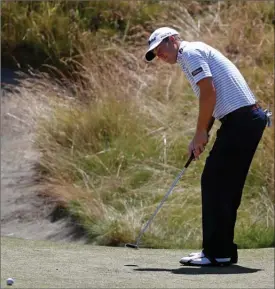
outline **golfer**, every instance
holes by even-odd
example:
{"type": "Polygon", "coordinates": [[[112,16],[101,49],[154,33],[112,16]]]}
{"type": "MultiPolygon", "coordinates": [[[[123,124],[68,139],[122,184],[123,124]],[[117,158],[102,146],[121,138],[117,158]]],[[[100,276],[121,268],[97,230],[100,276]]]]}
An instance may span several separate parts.
{"type": "Polygon", "coordinates": [[[187,265],[204,266],[214,266],[229,265],[238,261],[237,246],[234,242],[234,231],[238,207],[241,201],[242,193],[251,162],[269,119],[269,114],[258,105],[255,97],[244,78],[236,66],[220,52],[212,47],[202,42],[190,42],[181,40],[177,31],[168,27],[163,27],[154,31],[149,38],[149,48],[145,55],[146,61],[151,61],[156,57],[170,64],[179,64],[199,100],[199,110],[195,134],[189,146],[189,155],[193,153],[196,160],[200,156],[208,142],[210,131],[215,119],[220,121],[221,125],[217,132],[216,139],[205,164],[201,178],[202,206],[202,220],[203,236],[202,251],[198,253],[192,253],[188,256],[181,259],[180,263],[187,265]]]}

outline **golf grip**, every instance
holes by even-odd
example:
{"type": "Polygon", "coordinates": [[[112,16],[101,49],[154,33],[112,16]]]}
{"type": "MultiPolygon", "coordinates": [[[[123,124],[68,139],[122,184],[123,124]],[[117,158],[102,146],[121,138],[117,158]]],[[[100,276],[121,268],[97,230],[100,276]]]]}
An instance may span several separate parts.
{"type": "Polygon", "coordinates": [[[185,165],[184,168],[187,168],[194,158],[194,156],[193,151],[192,153],[185,165]]]}
{"type": "Polygon", "coordinates": [[[194,154],[192,152],[192,154],[189,158],[184,167],[180,173],[174,181],[168,192],[166,194],[161,202],[158,206],[154,213],[151,217],[147,222],[143,229],[141,231],[137,239],[136,244],[138,247],[139,242],[141,238],[141,237],[148,227],[159,210],[170,194],[177,183],[184,173],[186,168],[187,168],[194,158],[194,154]]]}

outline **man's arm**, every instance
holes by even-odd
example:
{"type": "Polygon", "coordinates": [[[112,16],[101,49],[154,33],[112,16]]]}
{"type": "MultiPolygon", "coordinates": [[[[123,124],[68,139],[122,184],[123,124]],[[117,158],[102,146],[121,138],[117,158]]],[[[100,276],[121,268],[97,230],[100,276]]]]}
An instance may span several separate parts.
{"type": "Polygon", "coordinates": [[[208,60],[205,56],[200,49],[193,48],[187,49],[183,52],[183,59],[185,64],[193,78],[194,82],[198,85],[200,90],[199,101],[199,113],[197,122],[197,126],[195,135],[192,141],[189,146],[189,152],[190,156],[193,153],[196,159],[203,152],[204,148],[208,141],[208,134],[213,124],[213,120],[212,115],[215,107],[216,101],[216,93],[212,77],[212,73],[208,64],[208,60]]]}
{"type": "Polygon", "coordinates": [[[196,132],[205,132],[209,133],[211,129],[214,122],[214,118],[212,116],[215,107],[216,101],[216,93],[212,78],[213,77],[208,77],[201,80],[196,84],[200,87],[199,108],[199,113],[196,132]]]}
{"type": "Polygon", "coordinates": [[[198,120],[197,125],[197,131],[205,131],[209,132],[214,122],[212,115],[215,105],[216,101],[216,97],[215,88],[213,82],[212,75],[206,56],[205,58],[200,49],[191,48],[185,50],[183,54],[183,58],[186,65],[195,82],[200,88],[200,111],[198,120]]]}
{"type": "Polygon", "coordinates": [[[215,107],[216,101],[216,94],[214,85],[211,77],[207,77],[200,80],[197,84],[200,88],[199,109],[199,113],[197,122],[197,126],[195,135],[189,147],[189,156],[193,153],[196,159],[197,159],[199,155],[203,152],[204,148],[208,141],[208,134],[213,125],[214,119],[212,116],[215,107]]]}

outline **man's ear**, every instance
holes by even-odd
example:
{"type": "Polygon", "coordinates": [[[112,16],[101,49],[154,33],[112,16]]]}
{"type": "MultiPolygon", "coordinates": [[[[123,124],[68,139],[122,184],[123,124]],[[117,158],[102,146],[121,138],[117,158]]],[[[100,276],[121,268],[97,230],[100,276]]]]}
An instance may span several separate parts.
{"type": "Polygon", "coordinates": [[[176,39],[175,38],[173,35],[171,36],[169,36],[169,40],[173,43],[174,43],[176,39]]]}

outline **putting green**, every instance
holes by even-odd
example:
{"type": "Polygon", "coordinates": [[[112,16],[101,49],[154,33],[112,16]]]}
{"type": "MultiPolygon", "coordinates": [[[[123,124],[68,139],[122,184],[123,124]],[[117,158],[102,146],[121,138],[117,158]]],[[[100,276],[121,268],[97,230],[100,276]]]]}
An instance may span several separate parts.
{"type": "Polygon", "coordinates": [[[1,288],[132,288],[274,288],[274,249],[239,250],[239,264],[221,268],[202,268],[181,266],[178,261],[184,255],[188,254],[191,250],[176,250],[142,249],[137,250],[126,248],[120,248],[51,242],[27,240],[5,237],[1,237],[1,288]],[[8,277],[14,278],[15,282],[12,287],[5,284],[8,277]]]}

